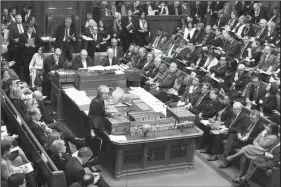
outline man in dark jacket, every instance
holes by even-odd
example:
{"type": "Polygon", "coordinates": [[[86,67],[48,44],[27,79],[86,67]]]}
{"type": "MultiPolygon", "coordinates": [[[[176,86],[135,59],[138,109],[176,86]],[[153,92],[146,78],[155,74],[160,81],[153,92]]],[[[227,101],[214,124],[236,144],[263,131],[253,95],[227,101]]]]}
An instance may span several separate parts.
{"type": "Polygon", "coordinates": [[[57,47],[60,47],[63,52],[64,57],[70,61],[72,60],[72,57],[74,49],[73,44],[76,40],[76,35],[74,26],[72,23],[72,19],[71,17],[67,17],[66,16],[64,25],[59,26],[56,30],[54,36],[54,37],[56,40],[57,47]],[[64,54],[65,53],[67,54],[64,54]]]}
{"type": "Polygon", "coordinates": [[[94,153],[96,157],[101,149],[101,146],[106,146],[107,137],[104,133],[104,131],[110,134],[111,132],[111,124],[109,120],[107,118],[112,116],[111,114],[105,111],[105,106],[104,101],[108,99],[109,93],[109,88],[104,85],[100,85],[98,89],[97,96],[92,100],[90,104],[88,116],[90,121],[89,122],[89,126],[90,138],[92,139],[87,139],[86,142],[91,148],[94,152],[94,153]],[[99,140],[104,140],[102,141],[99,140]]]}
{"type": "MultiPolygon", "coordinates": [[[[249,119],[243,123],[240,129],[238,129],[236,133],[229,135],[228,139],[225,145],[225,150],[222,156],[226,158],[233,149],[238,148],[240,148],[249,144],[252,144],[254,139],[255,139],[262,130],[264,130],[264,126],[260,119],[260,115],[259,111],[255,110],[253,110],[250,115],[250,119],[246,118],[249,119]]],[[[229,160],[225,162],[218,167],[222,168],[227,168],[230,164],[229,160]]]]}
{"type": "MultiPolygon", "coordinates": [[[[82,165],[87,163],[89,161],[93,154],[90,148],[88,147],[83,147],[78,150],[78,153],[77,157],[73,157],[69,159],[66,165],[65,172],[64,170],[65,174],[68,187],[69,186],[74,183],[77,182],[82,182],[85,175],[86,174],[84,169],[82,165]]],[[[98,186],[99,187],[109,187],[109,186],[103,179],[99,173],[93,173],[94,177],[94,180],[93,184],[98,186]]]]}
{"type": "Polygon", "coordinates": [[[119,59],[118,58],[114,56],[114,50],[112,48],[108,48],[107,51],[107,56],[105,56],[105,57],[101,59],[100,65],[102,66],[106,66],[119,65],[120,63],[119,59]]]}
{"type": "Polygon", "coordinates": [[[93,66],[94,66],[93,60],[88,56],[88,52],[84,49],[82,49],[80,55],[73,59],[72,64],[72,69],[77,70],[80,68],[87,68],[93,66]]]}

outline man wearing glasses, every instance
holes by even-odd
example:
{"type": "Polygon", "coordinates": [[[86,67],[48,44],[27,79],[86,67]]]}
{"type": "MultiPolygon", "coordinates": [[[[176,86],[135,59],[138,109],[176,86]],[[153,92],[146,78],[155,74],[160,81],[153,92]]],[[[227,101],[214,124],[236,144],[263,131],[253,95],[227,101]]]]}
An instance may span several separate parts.
{"type": "Polygon", "coordinates": [[[51,83],[49,79],[50,75],[53,75],[55,71],[56,70],[57,70],[64,67],[64,62],[63,58],[61,54],[62,54],[61,49],[57,48],[56,50],[55,48],[55,52],[54,54],[47,57],[46,58],[44,61],[44,65],[43,68],[44,72],[43,75],[44,79],[42,87],[42,91],[44,95],[46,95],[48,100],[50,100],[51,83]]]}

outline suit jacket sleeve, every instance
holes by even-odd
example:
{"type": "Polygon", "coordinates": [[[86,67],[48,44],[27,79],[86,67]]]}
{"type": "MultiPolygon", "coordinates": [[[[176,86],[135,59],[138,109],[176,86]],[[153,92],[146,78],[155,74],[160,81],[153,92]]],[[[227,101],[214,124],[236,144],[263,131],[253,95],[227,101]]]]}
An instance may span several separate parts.
{"type": "Polygon", "coordinates": [[[176,78],[176,76],[172,76],[169,80],[166,81],[161,83],[160,85],[159,83],[159,88],[172,88],[175,82],[176,78]]]}
{"type": "Polygon", "coordinates": [[[245,129],[245,124],[250,124],[248,117],[247,119],[246,116],[241,116],[239,117],[238,118],[234,123],[230,129],[229,127],[228,133],[235,134],[239,132],[240,132],[244,131],[242,130],[245,129]]]}
{"type": "Polygon", "coordinates": [[[46,137],[44,132],[43,129],[36,124],[32,121],[29,123],[28,122],[30,130],[32,131],[38,140],[41,144],[41,145],[45,145],[44,144],[46,140],[46,137]]]}
{"type": "Polygon", "coordinates": [[[100,65],[103,66],[107,66],[107,58],[105,57],[101,59],[100,65]]]}
{"type": "Polygon", "coordinates": [[[78,58],[74,58],[76,59],[73,59],[72,64],[72,69],[74,70],[78,70],[80,67],[79,63],[79,59],[78,58]]]}
{"type": "Polygon", "coordinates": [[[240,44],[238,43],[234,46],[233,46],[227,54],[227,56],[233,57],[234,58],[239,55],[240,49],[240,44]]]}
{"type": "Polygon", "coordinates": [[[202,117],[205,118],[210,118],[214,116],[215,116],[218,111],[219,106],[219,102],[217,102],[213,103],[210,107],[209,106],[207,110],[202,111],[202,117]]]}

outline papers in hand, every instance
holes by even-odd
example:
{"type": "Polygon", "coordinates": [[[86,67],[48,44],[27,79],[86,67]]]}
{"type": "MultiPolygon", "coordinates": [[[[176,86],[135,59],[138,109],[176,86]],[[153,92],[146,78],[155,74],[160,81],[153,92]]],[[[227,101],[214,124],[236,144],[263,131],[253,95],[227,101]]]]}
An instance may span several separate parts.
{"type": "Polygon", "coordinates": [[[44,36],[46,37],[41,37],[41,39],[43,42],[47,42],[51,40],[51,37],[49,36],[44,36]]]}
{"type": "Polygon", "coordinates": [[[24,173],[29,173],[34,171],[33,167],[32,167],[31,163],[26,163],[28,164],[25,164],[21,166],[18,167],[24,169],[24,173]]]}
{"type": "Polygon", "coordinates": [[[86,35],[81,35],[82,39],[86,41],[93,41],[93,38],[85,36],[86,35]]]}
{"type": "Polygon", "coordinates": [[[129,24],[125,27],[129,30],[132,29],[133,25],[132,23],[129,24]]]}
{"type": "Polygon", "coordinates": [[[205,125],[210,125],[211,123],[210,124],[209,120],[203,120],[199,121],[204,125],[207,126],[205,125]]]}
{"type": "Polygon", "coordinates": [[[261,73],[268,75],[272,75],[268,72],[266,72],[262,70],[260,70],[260,74],[261,73]]]}
{"type": "Polygon", "coordinates": [[[122,135],[109,135],[110,140],[115,142],[122,141],[126,141],[126,136],[122,135]]]}
{"type": "Polygon", "coordinates": [[[7,132],[7,130],[6,126],[2,125],[4,126],[1,126],[1,132],[7,132]]]}

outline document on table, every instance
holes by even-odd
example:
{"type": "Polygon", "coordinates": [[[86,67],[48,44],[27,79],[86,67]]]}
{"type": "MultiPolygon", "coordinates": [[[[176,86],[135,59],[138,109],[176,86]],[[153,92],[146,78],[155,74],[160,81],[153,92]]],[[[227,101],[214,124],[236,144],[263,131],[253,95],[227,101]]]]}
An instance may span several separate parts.
{"type": "Polygon", "coordinates": [[[102,66],[98,65],[100,66],[92,66],[87,68],[91,71],[103,71],[106,69],[104,68],[106,67],[102,66]]]}
{"type": "Polygon", "coordinates": [[[122,135],[109,135],[110,140],[113,141],[117,142],[120,141],[126,141],[126,136],[122,135]]]}
{"type": "Polygon", "coordinates": [[[49,36],[44,36],[46,37],[41,37],[41,40],[44,42],[50,41],[51,37],[49,36]]]}

